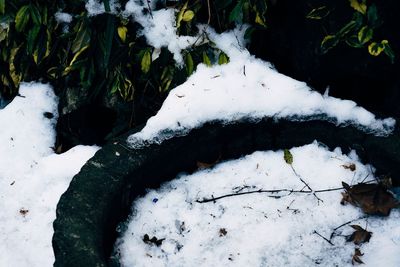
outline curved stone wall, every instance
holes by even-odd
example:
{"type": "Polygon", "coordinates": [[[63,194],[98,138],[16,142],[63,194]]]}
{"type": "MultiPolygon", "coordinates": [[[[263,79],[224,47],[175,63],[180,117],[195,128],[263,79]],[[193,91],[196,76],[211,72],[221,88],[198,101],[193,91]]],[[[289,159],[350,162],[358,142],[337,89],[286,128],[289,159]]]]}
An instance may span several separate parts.
{"type": "Polygon", "coordinates": [[[257,150],[271,150],[289,148],[310,143],[317,140],[331,148],[341,147],[344,152],[355,149],[363,161],[373,164],[377,169],[378,174],[390,174],[396,185],[400,185],[400,140],[398,130],[390,137],[378,137],[364,133],[350,126],[338,127],[331,123],[320,121],[297,122],[267,119],[257,122],[241,121],[227,125],[216,122],[207,124],[200,128],[192,130],[188,135],[177,137],[164,141],[161,145],[155,144],[139,149],[129,149],[125,140],[133,131],[115,140],[102,148],[82,169],[73,179],[68,189],[62,196],[57,207],[57,218],[54,223],[53,246],[56,258],[55,266],[88,267],[119,265],[109,259],[117,235],[116,226],[128,217],[133,199],[144,193],[146,188],[156,188],[163,182],[174,178],[178,172],[195,170],[197,161],[212,162],[219,158],[225,160],[239,157],[257,150]]]}

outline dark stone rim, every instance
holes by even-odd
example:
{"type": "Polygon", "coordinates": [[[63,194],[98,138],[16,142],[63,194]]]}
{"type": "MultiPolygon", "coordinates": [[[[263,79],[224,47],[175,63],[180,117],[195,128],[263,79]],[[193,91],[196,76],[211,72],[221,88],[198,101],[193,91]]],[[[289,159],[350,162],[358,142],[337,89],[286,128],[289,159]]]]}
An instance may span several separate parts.
{"type": "Polygon", "coordinates": [[[332,123],[321,121],[311,121],[301,122],[282,120],[265,119],[258,122],[240,121],[228,125],[216,122],[207,124],[191,131],[188,135],[176,137],[165,141],[159,145],[155,144],[139,149],[130,149],[126,143],[126,139],[133,131],[115,140],[101,149],[81,170],[73,179],[68,189],[62,196],[57,207],[57,217],[54,223],[53,247],[56,260],[54,266],[105,266],[116,265],[110,259],[113,246],[117,236],[116,228],[119,223],[126,219],[130,211],[132,201],[143,193],[146,188],[156,188],[162,183],[175,177],[178,172],[196,170],[196,161],[211,162],[219,157],[223,160],[236,158],[260,150],[275,150],[308,144],[316,140],[331,148],[341,147],[345,153],[354,148],[363,162],[369,162],[377,168],[377,174],[390,174],[396,185],[400,185],[400,140],[398,131],[387,137],[378,137],[361,131],[351,126],[338,127],[332,123]]]}

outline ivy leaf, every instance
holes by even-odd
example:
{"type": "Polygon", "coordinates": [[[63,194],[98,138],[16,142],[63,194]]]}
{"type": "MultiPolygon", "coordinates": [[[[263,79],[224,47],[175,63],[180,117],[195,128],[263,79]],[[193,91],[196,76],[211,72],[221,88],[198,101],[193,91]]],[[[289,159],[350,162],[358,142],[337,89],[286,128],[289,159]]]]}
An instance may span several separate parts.
{"type": "Polygon", "coordinates": [[[306,16],[307,19],[311,19],[318,20],[322,19],[327,16],[329,15],[330,11],[326,6],[320,6],[322,7],[315,8],[310,11],[306,16]]]}
{"type": "Polygon", "coordinates": [[[17,13],[15,19],[15,27],[18,32],[19,32],[23,31],[26,26],[28,22],[30,17],[29,6],[30,5],[24,5],[26,6],[22,6],[17,13]]]}
{"type": "Polygon", "coordinates": [[[285,149],[284,152],[284,159],[287,164],[291,165],[293,162],[293,156],[289,150],[287,149],[285,149]]]}
{"type": "Polygon", "coordinates": [[[118,35],[124,43],[126,40],[127,33],[128,31],[127,27],[123,26],[119,27],[118,26],[117,33],[118,31],[118,35]]]}
{"type": "Polygon", "coordinates": [[[372,27],[376,27],[380,25],[379,21],[377,9],[375,4],[373,4],[369,6],[367,13],[368,24],[372,26],[372,27]]]}
{"type": "Polygon", "coordinates": [[[339,40],[335,35],[326,35],[321,43],[321,49],[322,53],[325,53],[334,47],[338,44],[339,40]]]}
{"type": "Polygon", "coordinates": [[[146,49],[146,50],[143,55],[141,62],[141,69],[143,72],[144,73],[148,73],[150,69],[151,63],[151,54],[149,49],[146,49]]]}
{"type": "Polygon", "coordinates": [[[362,14],[366,14],[367,9],[366,0],[361,0],[361,2],[360,2],[357,0],[349,0],[350,2],[351,7],[355,10],[361,13],[362,14]]]}
{"type": "Polygon", "coordinates": [[[340,38],[342,38],[346,36],[350,33],[357,28],[358,24],[357,21],[353,20],[352,20],[343,27],[340,30],[337,34],[340,38]]]}
{"type": "Polygon", "coordinates": [[[183,21],[188,22],[192,20],[195,14],[192,10],[186,10],[183,15],[182,18],[183,21]]]}
{"type": "Polygon", "coordinates": [[[203,52],[203,62],[206,66],[210,67],[212,65],[211,62],[211,61],[206,52],[203,52]]]}
{"type": "Polygon", "coordinates": [[[387,40],[383,40],[381,43],[384,47],[384,53],[390,58],[392,65],[394,62],[395,55],[394,53],[390,46],[388,41],[387,40]]]}
{"type": "Polygon", "coordinates": [[[229,63],[229,57],[223,52],[222,51],[219,55],[218,62],[219,65],[221,65],[229,63]]]}
{"type": "Polygon", "coordinates": [[[371,55],[376,56],[380,55],[384,50],[384,46],[381,43],[373,42],[368,46],[368,51],[371,55]]]}
{"type": "Polygon", "coordinates": [[[365,26],[361,28],[361,29],[358,33],[358,39],[361,44],[364,44],[371,40],[373,36],[373,29],[367,26],[365,26]]]}
{"type": "Polygon", "coordinates": [[[353,35],[351,36],[346,39],[346,43],[350,46],[355,48],[359,48],[363,47],[363,44],[360,43],[357,36],[355,35],[353,35]]]}

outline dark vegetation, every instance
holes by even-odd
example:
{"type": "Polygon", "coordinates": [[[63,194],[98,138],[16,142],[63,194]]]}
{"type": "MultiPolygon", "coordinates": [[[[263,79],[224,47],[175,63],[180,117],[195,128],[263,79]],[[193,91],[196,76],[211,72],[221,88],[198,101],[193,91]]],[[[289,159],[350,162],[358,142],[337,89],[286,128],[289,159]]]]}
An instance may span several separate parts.
{"type": "MultiPolygon", "coordinates": [[[[0,0],[0,93],[2,98],[10,100],[18,93],[19,82],[40,81],[51,83],[60,99],[57,149],[61,152],[77,144],[100,144],[144,122],[159,109],[169,90],[186,80],[200,62],[210,65],[227,63],[230,59],[210,43],[192,47],[184,52],[185,67],[177,67],[168,49],[162,49],[160,56],[152,62],[151,56],[154,50],[138,32],[141,26],[132,19],[125,17],[117,9],[117,14],[106,13],[96,16],[88,16],[84,0],[59,1],[39,0],[0,0]],[[57,21],[54,14],[60,11],[73,15],[72,23],[67,24],[57,21]]],[[[400,68],[397,58],[400,42],[396,27],[399,23],[395,11],[400,5],[394,0],[381,1],[347,0],[338,1],[320,0],[294,1],[282,0],[204,0],[174,1],[168,0],[159,2],[158,8],[173,7],[177,9],[176,18],[179,34],[190,35],[198,34],[195,24],[202,23],[209,24],[219,32],[233,28],[236,24],[247,23],[251,25],[245,36],[251,40],[249,49],[255,55],[271,62],[283,73],[308,83],[322,93],[330,85],[330,95],[351,99],[381,115],[399,117],[400,82],[397,73],[400,68]]],[[[104,0],[105,11],[110,11],[109,0],[104,0]]],[[[122,10],[128,0],[120,0],[122,10]]],[[[148,9],[143,13],[151,13],[148,9]]]]}

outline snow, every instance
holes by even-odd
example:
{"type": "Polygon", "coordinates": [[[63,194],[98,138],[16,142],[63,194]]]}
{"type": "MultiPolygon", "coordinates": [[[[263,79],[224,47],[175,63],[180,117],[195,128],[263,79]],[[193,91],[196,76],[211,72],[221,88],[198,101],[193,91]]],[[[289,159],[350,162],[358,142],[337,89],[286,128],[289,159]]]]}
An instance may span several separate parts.
{"type": "Polygon", "coordinates": [[[55,141],[55,124],[57,120],[57,104],[58,100],[50,86],[38,83],[22,83],[19,91],[20,95],[0,111],[0,124],[3,128],[0,132],[0,248],[1,266],[52,266],[54,258],[51,240],[53,233],[52,224],[56,216],[56,205],[61,195],[67,188],[72,178],[80,169],[87,160],[92,157],[99,148],[94,146],[77,146],[62,154],[55,154],[53,148],[55,141]],[[50,119],[45,117],[44,113],[51,117],[50,112],[54,117],[50,119]]]}
{"type": "MultiPolygon", "coordinates": [[[[370,112],[359,106],[353,101],[339,99],[313,91],[306,83],[295,80],[276,71],[271,64],[255,57],[245,48],[244,34],[247,27],[242,25],[231,31],[218,34],[208,25],[198,25],[200,35],[205,36],[230,57],[230,63],[208,67],[203,64],[198,65],[196,71],[190,76],[186,82],[171,90],[167,98],[156,115],[148,120],[143,130],[129,137],[128,141],[132,147],[139,148],[149,143],[159,143],[176,135],[181,135],[210,121],[221,121],[227,123],[241,119],[247,119],[258,120],[265,117],[282,118],[288,118],[294,120],[303,120],[315,118],[328,120],[339,125],[351,124],[365,131],[380,135],[389,135],[395,125],[394,118],[378,119],[370,112]]],[[[178,65],[182,62],[181,50],[193,45],[200,36],[177,36],[175,25],[174,9],[165,9],[152,11],[153,19],[150,14],[143,14],[144,4],[135,0],[131,0],[126,5],[125,14],[132,14],[135,20],[143,26],[142,33],[150,44],[157,50],[161,47],[167,47],[173,55],[178,65]]]]}
{"type": "MultiPolygon", "coordinates": [[[[88,0],[85,5],[85,7],[87,11],[89,16],[94,16],[106,13],[105,8],[103,1],[99,0],[88,0]]],[[[117,10],[120,6],[117,0],[110,0],[110,6],[111,12],[109,13],[116,14],[117,12],[117,10]]]]}
{"type": "MultiPolygon", "coordinates": [[[[243,192],[261,189],[287,189],[301,190],[304,186],[292,169],[284,160],[283,151],[267,151],[254,153],[239,159],[220,163],[212,169],[201,170],[191,175],[181,174],[174,180],[163,185],[157,190],[152,190],[134,202],[132,214],[127,225],[120,227],[124,235],[117,241],[116,248],[120,254],[122,266],[315,266],[351,266],[351,259],[356,246],[351,242],[346,242],[344,235],[350,235],[354,229],[347,225],[338,229],[331,245],[318,234],[329,239],[333,229],[348,221],[356,220],[350,224],[357,224],[373,233],[369,243],[362,244],[360,248],[365,266],[400,266],[400,230],[398,222],[400,218],[400,210],[393,210],[389,218],[371,217],[365,219],[361,210],[350,205],[342,206],[340,190],[321,193],[316,193],[323,203],[311,194],[292,193],[282,192],[273,194],[257,193],[224,198],[215,202],[201,203],[195,201],[215,197],[239,191],[243,192]],[[165,238],[160,247],[142,241],[145,234],[160,239],[165,238]]],[[[373,167],[361,164],[354,152],[344,156],[339,148],[331,151],[315,142],[308,145],[291,149],[294,170],[312,189],[317,190],[341,187],[341,181],[352,184],[373,179],[373,167]],[[351,163],[357,165],[354,172],[342,166],[351,163]]]]}
{"type": "Polygon", "coordinates": [[[68,24],[71,23],[73,18],[72,15],[64,12],[57,12],[56,14],[55,12],[55,17],[57,22],[60,23],[64,23],[68,24]]]}

